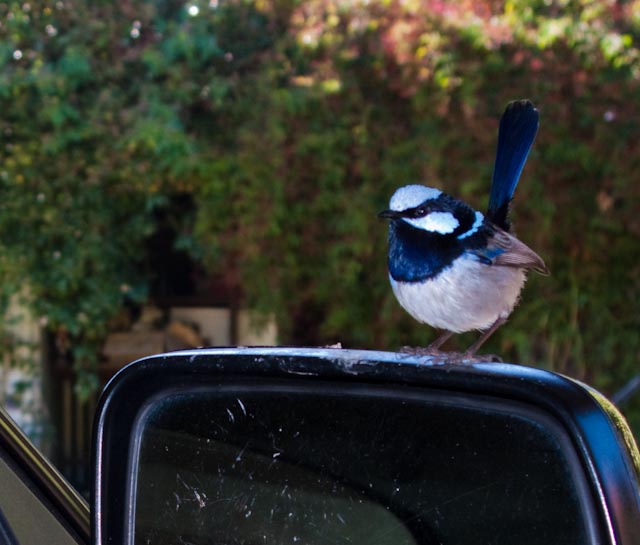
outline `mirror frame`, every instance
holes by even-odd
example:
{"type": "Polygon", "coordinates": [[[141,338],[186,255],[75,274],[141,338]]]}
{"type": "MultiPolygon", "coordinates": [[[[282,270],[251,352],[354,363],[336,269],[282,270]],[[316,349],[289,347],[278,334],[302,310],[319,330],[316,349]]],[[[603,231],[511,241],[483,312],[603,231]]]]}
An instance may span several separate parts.
{"type": "Polygon", "coordinates": [[[92,538],[94,544],[127,543],[126,522],[130,517],[127,498],[131,497],[131,479],[127,478],[134,466],[130,453],[137,452],[138,432],[134,424],[151,399],[187,388],[257,379],[262,382],[294,377],[299,380],[340,384],[349,383],[401,385],[447,391],[472,396],[490,396],[528,405],[552,418],[567,434],[585,473],[598,520],[593,521],[599,530],[602,543],[640,545],[640,488],[637,449],[621,416],[593,390],[573,380],[551,372],[511,364],[493,363],[450,363],[436,358],[411,356],[395,353],[325,348],[224,348],[182,351],[143,358],[122,369],[109,383],[101,396],[96,413],[93,442],[93,464],[95,475],[92,492],[92,538]]]}

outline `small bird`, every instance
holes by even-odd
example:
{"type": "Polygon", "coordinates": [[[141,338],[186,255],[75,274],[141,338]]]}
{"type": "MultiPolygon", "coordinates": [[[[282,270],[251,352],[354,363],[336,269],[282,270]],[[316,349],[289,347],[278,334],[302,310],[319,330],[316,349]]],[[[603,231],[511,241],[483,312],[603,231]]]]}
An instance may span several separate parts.
{"type": "Polygon", "coordinates": [[[438,189],[415,184],[398,188],[390,199],[389,208],[378,215],[390,220],[388,266],[392,289],[401,306],[418,321],[443,330],[443,334],[419,353],[438,354],[440,348],[453,334],[474,330],[483,331],[482,336],[463,354],[470,357],[505,322],[517,303],[529,269],[545,275],[549,272],[543,260],[531,249],[512,234],[508,215],[510,203],[539,126],[539,113],[529,100],[518,100],[508,104],[500,122],[497,151],[487,214],[483,214],[438,189]]]}

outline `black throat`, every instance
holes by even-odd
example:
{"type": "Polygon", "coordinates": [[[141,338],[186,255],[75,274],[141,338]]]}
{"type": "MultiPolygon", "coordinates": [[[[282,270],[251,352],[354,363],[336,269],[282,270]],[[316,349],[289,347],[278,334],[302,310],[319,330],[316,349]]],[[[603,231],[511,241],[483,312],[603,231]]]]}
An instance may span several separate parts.
{"type": "Polygon", "coordinates": [[[416,228],[402,220],[392,220],[389,229],[389,252],[388,265],[390,274],[395,281],[416,282],[432,278],[451,265],[455,259],[463,253],[464,249],[453,234],[447,235],[433,233],[416,228]]]}
{"type": "Polygon", "coordinates": [[[463,203],[443,194],[447,201],[441,202],[443,210],[451,212],[460,224],[452,233],[446,234],[431,232],[415,227],[400,218],[391,221],[389,231],[389,251],[388,266],[393,280],[405,282],[419,282],[433,278],[448,267],[467,250],[479,248],[486,244],[489,234],[489,227],[485,224],[474,229],[476,218],[475,211],[463,203]]]}

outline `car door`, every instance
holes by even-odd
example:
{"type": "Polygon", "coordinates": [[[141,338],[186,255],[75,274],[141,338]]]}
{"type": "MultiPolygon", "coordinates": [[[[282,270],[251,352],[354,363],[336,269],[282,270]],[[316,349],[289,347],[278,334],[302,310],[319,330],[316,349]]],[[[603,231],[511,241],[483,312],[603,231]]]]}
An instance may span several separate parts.
{"type": "Polygon", "coordinates": [[[89,543],[89,506],[27,439],[3,409],[0,408],[0,545],[76,545],[89,543]]]}

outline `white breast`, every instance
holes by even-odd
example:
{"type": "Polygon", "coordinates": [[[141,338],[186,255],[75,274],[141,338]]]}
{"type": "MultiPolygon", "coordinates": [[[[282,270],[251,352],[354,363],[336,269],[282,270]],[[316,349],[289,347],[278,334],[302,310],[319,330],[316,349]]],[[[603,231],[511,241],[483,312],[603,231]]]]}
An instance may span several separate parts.
{"type": "Polygon", "coordinates": [[[435,278],[417,283],[398,282],[390,277],[392,287],[396,297],[405,310],[417,320],[433,327],[458,333],[473,330],[483,330],[488,328],[500,317],[506,318],[512,311],[518,300],[520,292],[526,280],[526,273],[519,268],[486,265],[470,257],[462,257],[435,278]]]}

